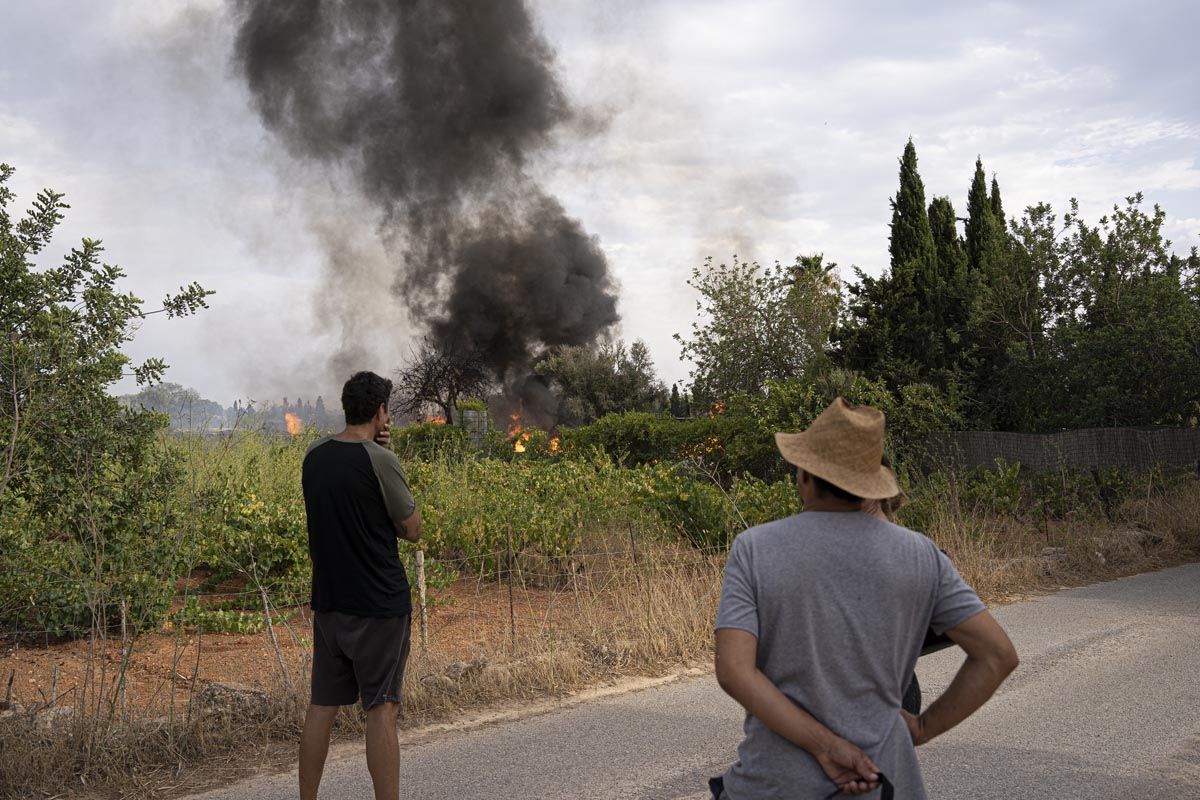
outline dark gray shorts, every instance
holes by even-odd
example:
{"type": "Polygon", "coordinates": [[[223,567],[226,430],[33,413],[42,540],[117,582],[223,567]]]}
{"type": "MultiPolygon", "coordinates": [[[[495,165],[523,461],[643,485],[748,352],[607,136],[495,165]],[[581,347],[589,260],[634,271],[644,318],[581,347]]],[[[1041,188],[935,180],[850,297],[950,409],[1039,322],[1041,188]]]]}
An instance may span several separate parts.
{"type": "Polygon", "coordinates": [[[411,615],[387,618],[361,617],[334,611],[318,612],[314,615],[313,634],[314,650],[312,672],[311,702],[315,705],[348,705],[360,700],[364,711],[384,702],[401,702],[402,683],[410,646],[410,629],[411,615]]]}

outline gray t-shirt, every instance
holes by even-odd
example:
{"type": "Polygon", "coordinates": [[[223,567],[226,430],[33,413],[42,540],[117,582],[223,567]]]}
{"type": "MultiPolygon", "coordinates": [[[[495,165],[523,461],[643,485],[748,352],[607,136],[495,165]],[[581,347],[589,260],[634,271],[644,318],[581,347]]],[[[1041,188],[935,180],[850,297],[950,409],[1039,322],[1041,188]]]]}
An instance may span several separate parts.
{"type": "MultiPolygon", "coordinates": [[[[861,747],[896,786],[897,797],[926,798],[914,747],[900,713],[902,693],[916,665],[926,628],[942,633],[986,609],[974,591],[965,583],[949,559],[924,535],[863,513],[807,512],[749,529],[736,537],[727,562],[716,627],[743,629],[758,637],[757,666],[783,693],[840,736],[861,747]]],[[[815,759],[747,713],[738,760],[724,776],[730,800],[824,798],[835,789],[815,759]]]]}

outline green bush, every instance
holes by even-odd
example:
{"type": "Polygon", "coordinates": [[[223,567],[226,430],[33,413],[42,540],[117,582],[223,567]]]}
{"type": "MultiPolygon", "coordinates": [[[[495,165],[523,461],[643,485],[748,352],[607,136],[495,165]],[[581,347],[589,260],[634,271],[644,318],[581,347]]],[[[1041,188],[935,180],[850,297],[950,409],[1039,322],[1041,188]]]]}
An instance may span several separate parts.
{"type": "Polygon", "coordinates": [[[488,412],[487,404],[481,399],[473,397],[459,399],[456,404],[458,411],[474,411],[484,413],[488,412]]]}
{"type": "Polygon", "coordinates": [[[428,422],[409,425],[392,430],[391,447],[401,459],[428,459],[443,455],[460,456],[466,453],[469,448],[467,432],[460,426],[428,422]]]}
{"type": "Polygon", "coordinates": [[[635,504],[636,473],[616,467],[608,458],[514,459],[508,462],[495,459],[442,459],[406,464],[411,484],[421,506],[424,530],[422,545],[432,557],[452,563],[464,559],[479,559],[486,568],[493,568],[510,546],[515,550],[533,548],[552,558],[565,558],[578,545],[584,528],[602,527],[638,514],[635,504]]]}
{"type": "Polygon", "coordinates": [[[7,492],[0,506],[0,618],[7,627],[69,636],[85,634],[95,626],[114,629],[120,625],[123,607],[127,625],[136,630],[157,625],[169,603],[185,557],[179,529],[179,506],[173,502],[182,474],[180,459],[171,449],[156,445],[162,420],[153,415],[126,412],[102,440],[92,439],[93,451],[79,453],[78,462],[91,461],[91,492],[82,492],[70,473],[46,471],[26,477],[7,492]]]}
{"type": "Polygon", "coordinates": [[[563,434],[569,448],[600,449],[619,462],[631,466],[669,462],[692,462],[727,486],[734,477],[750,476],[769,482],[786,478],[786,465],[775,448],[774,434],[779,431],[797,431],[808,427],[834,397],[841,395],[853,403],[875,406],[888,416],[888,447],[900,462],[910,451],[912,443],[930,431],[960,429],[963,423],[952,400],[928,385],[905,386],[896,397],[883,383],[845,372],[836,385],[827,386],[808,380],[770,382],[762,395],[739,394],[718,405],[712,414],[683,421],[650,413],[614,414],[563,434]]]}
{"type": "Polygon", "coordinates": [[[628,412],[606,415],[593,423],[563,432],[563,443],[569,452],[599,450],[627,465],[649,464],[673,459],[683,440],[687,422],[675,420],[667,416],[646,412],[628,412]]]}
{"type": "Polygon", "coordinates": [[[666,415],[635,412],[607,416],[587,426],[565,431],[562,437],[567,452],[600,450],[622,465],[635,466],[675,462],[687,462],[697,465],[724,482],[738,474],[750,474],[762,477],[777,477],[783,473],[783,466],[771,437],[764,435],[752,417],[743,413],[727,412],[685,420],[677,420],[666,415]]]}

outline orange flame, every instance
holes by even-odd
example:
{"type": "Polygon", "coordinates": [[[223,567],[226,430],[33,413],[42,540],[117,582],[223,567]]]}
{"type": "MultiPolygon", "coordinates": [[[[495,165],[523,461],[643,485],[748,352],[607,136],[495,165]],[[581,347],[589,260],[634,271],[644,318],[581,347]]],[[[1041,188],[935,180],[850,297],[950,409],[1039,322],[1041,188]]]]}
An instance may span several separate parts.
{"type": "Polygon", "coordinates": [[[439,425],[444,425],[448,422],[445,417],[441,415],[436,415],[434,416],[426,416],[423,421],[427,423],[439,425]]]}
{"type": "Polygon", "coordinates": [[[561,435],[555,435],[549,439],[549,447],[551,454],[558,454],[560,451],[560,443],[561,435]]]}
{"type": "Polygon", "coordinates": [[[517,411],[510,415],[510,424],[507,431],[509,438],[514,439],[513,447],[515,452],[522,453],[526,451],[525,443],[531,438],[528,433],[522,434],[523,428],[521,421],[521,414],[522,408],[520,405],[517,411]]]}
{"type": "Polygon", "coordinates": [[[516,453],[524,453],[527,449],[527,444],[532,440],[532,432],[526,430],[522,423],[522,412],[523,408],[519,406],[517,411],[510,415],[510,424],[507,431],[509,438],[513,440],[513,448],[516,453]]]}
{"type": "Polygon", "coordinates": [[[293,436],[302,432],[304,426],[302,420],[296,415],[290,412],[285,412],[285,420],[288,433],[293,436]]]}

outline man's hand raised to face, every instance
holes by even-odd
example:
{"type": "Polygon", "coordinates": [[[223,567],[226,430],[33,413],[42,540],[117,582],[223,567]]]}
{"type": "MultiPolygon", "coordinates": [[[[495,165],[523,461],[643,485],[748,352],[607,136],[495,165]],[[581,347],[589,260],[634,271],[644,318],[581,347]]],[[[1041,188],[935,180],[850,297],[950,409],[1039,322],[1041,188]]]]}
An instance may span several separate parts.
{"type": "Polygon", "coordinates": [[[390,449],[390,439],[392,423],[390,415],[385,408],[381,407],[381,411],[383,416],[383,428],[374,436],[374,441],[381,446],[390,449]]]}

